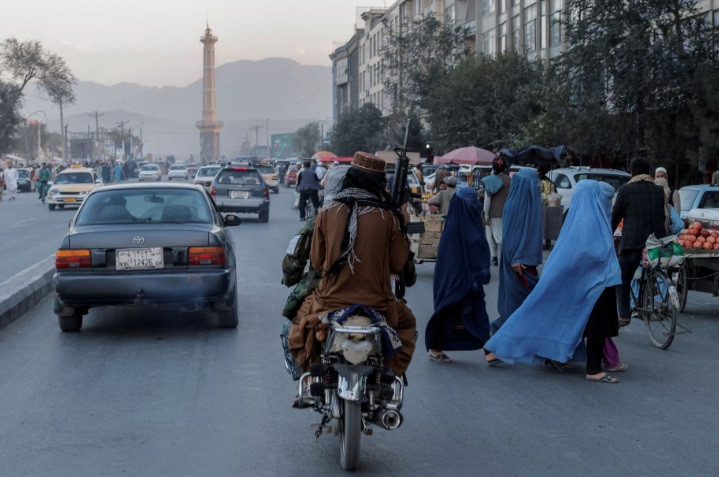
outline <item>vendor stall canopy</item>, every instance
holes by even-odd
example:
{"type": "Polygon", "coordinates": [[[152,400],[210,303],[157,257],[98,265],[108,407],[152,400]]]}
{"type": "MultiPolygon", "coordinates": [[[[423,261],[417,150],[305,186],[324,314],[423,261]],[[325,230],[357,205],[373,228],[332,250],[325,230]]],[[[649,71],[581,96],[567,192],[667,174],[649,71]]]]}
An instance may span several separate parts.
{"type": "Polygon", "coordinates": [[[456,164],[479,165],[487,165],[491,166],[495,155],[493,152],[476,147],[466,147],[462,148],[456,149],[440,157],[435,157],[434,164],[456,164]]]}

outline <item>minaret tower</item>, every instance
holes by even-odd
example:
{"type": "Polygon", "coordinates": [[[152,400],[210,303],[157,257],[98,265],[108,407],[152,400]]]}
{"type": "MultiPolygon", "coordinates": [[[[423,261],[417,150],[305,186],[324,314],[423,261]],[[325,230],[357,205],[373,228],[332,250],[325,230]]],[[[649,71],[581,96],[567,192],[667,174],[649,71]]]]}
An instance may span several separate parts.
{"type": "Polygon", "coordinates": [[[224,124],[218,119],[216,99],[215,66],[215,51],[214,46],[218,39],[213,33],[208,24],[204,36],[199,39],[204,46],[203,51],[203,107],[202,120],[197,122],[196,126],[200,131],[200,159],[202,164],[218,162],[220,156],[219,149],[219,132],[224,124]]]}

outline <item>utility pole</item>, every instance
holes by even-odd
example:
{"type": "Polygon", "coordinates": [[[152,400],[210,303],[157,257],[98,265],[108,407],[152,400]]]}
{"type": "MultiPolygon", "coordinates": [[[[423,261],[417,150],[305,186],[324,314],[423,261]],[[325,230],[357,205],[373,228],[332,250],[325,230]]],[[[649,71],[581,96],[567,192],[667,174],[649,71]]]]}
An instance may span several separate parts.
{"type": "Polygon", "coordinates": [[[254,149],[255,154],[257,151],[258,144],[259,130],[263,128],[263,126],[258,125],[254,125],[249,128],[250,131],[254,131],[255,134],[254,149]]]}
{"type": "Polygon", "coordinates": [[[62,100],[59,101],[60,117],[61,126],[62,146],[62,156],[63,161],[67,161],[67,134],[66,129],[68,128],[63,128],[64,122],[64,113],[63,104],[62,100]]]}
{"type": "MultiPolygon", "coordinates": [[[[67,138],[68,136],[68,124],[66,123],[62,129],[63,132],[64,130],[64,138],[67,138]]],[[[64,157],[63,156],[63,161],[65,161],[69,159],[69,156],[67,159],[64,157]]],[[[63,139],[65,145],[65,139],[63,139]]],[[[68,163],[69,165],[69,162],[68,163]]]]}
{"type": "Polygon", "coordinates": [[[267,118],[266,121],[266,135],[267,155],[267,159],[271,158],[272,154],[271,155],[270,141],[269,122],[269,118],[267,118]]]}
{"type": "Polygon", "coordinates": [[[95,118],[96,128],[96,145],[99,152],[100,150],[100,155],[102,155],[102,150],[100,146],[100,142],[99,123],[99,117],[104,115],[105,114],[100,114],[96,111],[93,113],[91,113],[88,115],[95,118]]]}
{"type": "Polygon", "coordinates": [[[121,130],[121,134],[122,150],[122,155],[123,161],[126,159],[125,154],[125,139],[124,126],[130,121],[120,121],[115,123],[120,126],[121,130]]]}
{"type": "Polygon", "coordinates": [[[130,141],[130,160],[133,160],[134,158],[134,151],[133,142],[132,129],[130,128],[128,128],[128,133],[130,141]]]}

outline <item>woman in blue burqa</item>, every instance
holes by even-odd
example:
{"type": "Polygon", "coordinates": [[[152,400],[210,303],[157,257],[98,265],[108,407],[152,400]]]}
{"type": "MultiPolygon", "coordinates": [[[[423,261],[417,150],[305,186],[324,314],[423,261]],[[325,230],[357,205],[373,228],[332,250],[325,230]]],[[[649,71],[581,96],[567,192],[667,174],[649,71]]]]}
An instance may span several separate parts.
{"type": "Polygon", "coordinates": [[[441,362],[451,361],[443,351],[448,350],[476,350],[481,349],[489,336],[489,322],[485,304],[483,286],[490,281],[490,259],[488,243],[485,236],[480,205],[475,188],[463,187],[451,199],[443,232],[441,237],[434,274],[434,313],[427,326],[425,333],[425,342],[430,360],[441,362]]]}
{"type": "Polygon", "coordinates": [[[507,363],[522,362],[539,365],[548,360],[563,363],[577,359],[587,359],[586,379],[614,384],[619,381],[603,372],[601,363],[605,338],[618,335],[618,323],[614,287],[621,282],[621,274],[613,243],[610,218],[611,202],[615,191],[610,185],[592,180],[583,180],[577,184],[566,219],[557,242],[544,268],[541,280],[522,305],[491,338],[484,347],[507,363]],[[585,351],[583,337],[587,338],[585,351]]]}
{"type": "MultiPolygon", "coordinates": [[[[537,284],[539,278],[537,268],[542,262],[542,205],[541,190],[538,172],[530,168],[522,168],[512,178],[508,197],[503,210],[502,245],[499,272],[499,285],[497,307],[500,316],[490,324],[490,330],[493,335],[504,323],[521,305],[537,284]]],[[[489,351],[486,355],[487,362],[493,366],[501,361],[489,351]]]]}

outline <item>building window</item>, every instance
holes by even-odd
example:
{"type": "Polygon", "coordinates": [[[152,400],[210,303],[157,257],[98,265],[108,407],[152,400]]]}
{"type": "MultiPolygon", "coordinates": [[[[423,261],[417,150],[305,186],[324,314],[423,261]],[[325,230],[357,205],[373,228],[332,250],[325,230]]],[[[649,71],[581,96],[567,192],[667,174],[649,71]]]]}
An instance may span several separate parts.
{"type": "Polygon", "coordinates": [[[562,42],[562,34],[561,15],[561,11],[558,11],[551,14],[550,21],[550,35],[549,33],[550,47],[553,48],[560,47],[562,42]]]}
{"type": "Polygon", "coordinates": [[[483,0],[483,11],[484,15],[487,15],[492,13],[495,12],[495,1],[497,0],[483,0]]]}
{"type": "Polygon", "coordinates": [[[496,29],[491,29],[486,32],[483,37],[483,52],[488,55],[493,55],[496,51],[496,29]]]}
{"type": "Polygon", "coordinates": [[[513,51],[518,52],[520,51],[521,42],[521,31],[520,16],[519,15],[512,17],[512,47],[513,51]]]}
{"type": "Polygon", "coordinates": [[[501,53],[507,51],[507,23],[503,23],[498,26],[499,46],[498,51],[501,53]]]}
{"type": "Polygon", "coordinates": [[[548,45],[548,40],[547,23],[548,19],[547,10],[547,0],[541,0],[540,5],[540,50],[545,50],[548,45]]]}
{"type": "Polygon", "coordinates": [[[536,38],[537,13],[536,5],[524,9],[524,20],[525,22],[524,27],[525,53],[534,52],[536,49],[536,38]]]}
{"type": "Polygon", "coordinates": [[[446,8],[444,13],[445,15],[445,21],[449,23],[454,23],[456,20],[456,5],[452,4],[452,5],[446,8]]]}

